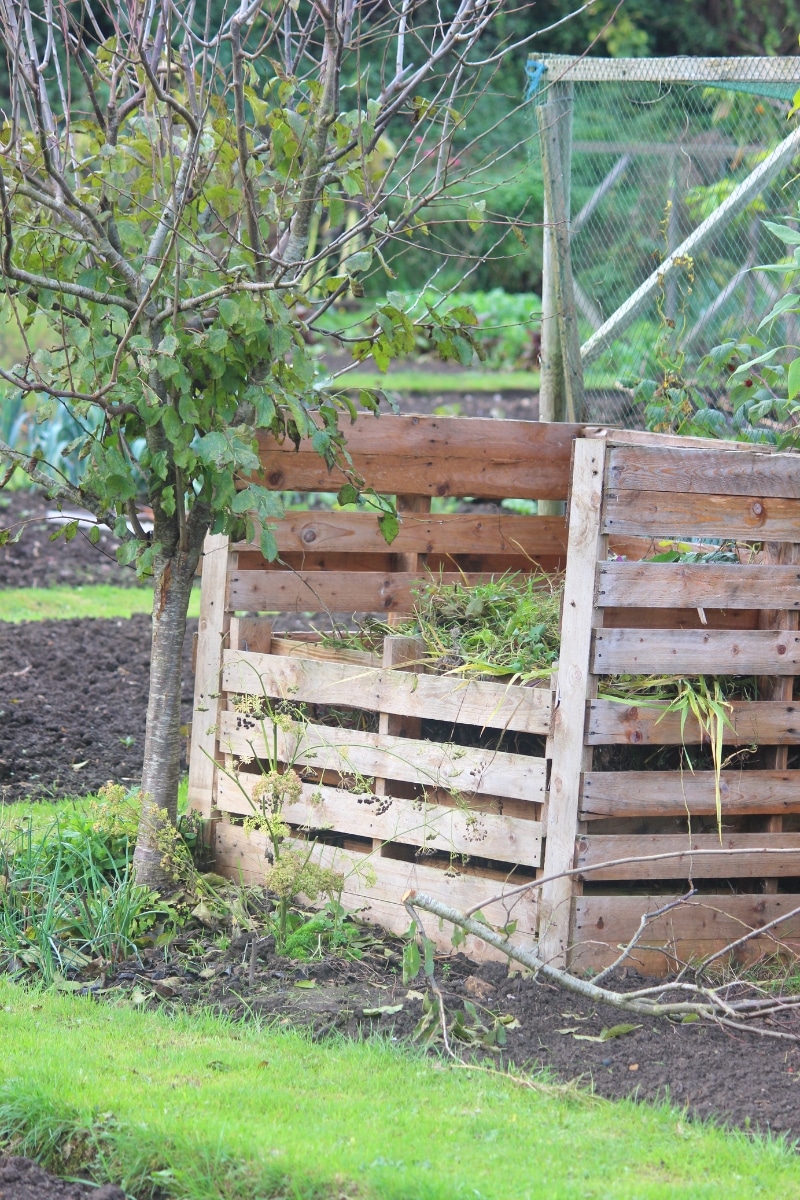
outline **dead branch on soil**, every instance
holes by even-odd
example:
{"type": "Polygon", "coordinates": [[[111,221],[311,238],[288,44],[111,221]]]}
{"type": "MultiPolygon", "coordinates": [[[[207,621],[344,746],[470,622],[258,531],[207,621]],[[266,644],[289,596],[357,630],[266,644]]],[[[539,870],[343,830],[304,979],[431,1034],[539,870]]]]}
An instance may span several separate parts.
{"type": "MultiPolygon", "coordinates": [[[[423,910],[482,940],[543,979],[595,1003],[605,1004],[639,1016],[710,1021],[732,1029],[749,1031],[784,1040],[800,1041],[800,1035],[753,1022],[800,1009],[800,997],[755,997],[751,994],[737,998],[730,998],[731,984],[713,986],[685,981],[675,981],[627,992],[620,992],[600,985],[597,980],[582,979],[541,959],[536,946],[529,948],[515,944],[506,933],[423,892],[412,890],[403,895],[403,904],[417,924],[418,931],[422,929],[416,910],[423,910]]],[[[694,893],[694,888],[687,895],[652,913],[644,914],[637,930],[614,963],[614,969],[620,966],[639,942],[649,923],[665,912],[686,903],[694,893]]],[[[792,911],[770,922],[769,928],[774,928],[798,911],[792,911]]],[[[740,938],[721,951],[715,958],[742,944],[748,938],[740,938]]],[[[607,978],[610,968],[597,979],[607,978]]],[[[754,936],[764,930],[757,930],[746,936],[754,936]]]]}

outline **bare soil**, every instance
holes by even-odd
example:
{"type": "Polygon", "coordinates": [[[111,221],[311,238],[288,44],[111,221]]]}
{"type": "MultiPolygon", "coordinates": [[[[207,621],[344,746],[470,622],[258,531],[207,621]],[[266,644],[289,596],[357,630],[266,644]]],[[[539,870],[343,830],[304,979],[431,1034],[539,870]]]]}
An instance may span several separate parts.
{"type": "Polygon", "coordinates": [[[89,1185],[68,1182],[55,1178],[29,1159],[18,1157],[0,1157],[0,1200],[91,1200],[125,1200],[125,1193],[121,1188],[108,1184],[98,1188],[89,1185]]]}

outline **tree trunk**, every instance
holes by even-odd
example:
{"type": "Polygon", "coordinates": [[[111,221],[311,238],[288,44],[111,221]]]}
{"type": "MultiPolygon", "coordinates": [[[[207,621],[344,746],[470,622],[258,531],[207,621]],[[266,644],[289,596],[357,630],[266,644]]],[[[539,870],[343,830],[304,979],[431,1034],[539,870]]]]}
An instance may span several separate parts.
{"type": "Polygon", "coordinates": [[[189,599],[200,553],[199,549],[186,552],[178,551],[163,564],[156,580],[152,620],[152,650],[142,784],[142,808],[134,861],[137,882],[158,891],[168,890],[175,883],[163,865],[164,850],[169,848],[170,831],[177,819],[177,796],[180,773],[180,715],[183,647],[189,599]]]}

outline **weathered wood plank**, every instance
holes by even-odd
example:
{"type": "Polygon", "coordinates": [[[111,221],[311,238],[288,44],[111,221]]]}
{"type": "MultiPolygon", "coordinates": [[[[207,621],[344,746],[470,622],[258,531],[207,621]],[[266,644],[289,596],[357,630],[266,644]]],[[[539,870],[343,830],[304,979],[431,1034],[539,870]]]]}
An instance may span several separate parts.
{"type": "Polygon", "coordinates": [[[702,618],[699,608],[638,608],[602,608],[603,628],[668,629],[749,629],[764,628],[759,624],[758,609],[728,609],[702,608],[702,618]]]}
{"type": "Polygon", "coordinates": [[[639,862],[593,870],[585,877],[595,883],[606,880],[744,878],[762,876],[800,876],[800,833],[729,833],[723,830],[722,843],[716,834],[680,835],[650,834],[622,835],[584,834],[578,838],[576,867],[586,867],[627,857],[674,853],[677,857],[651,862],[639,862]],[[753,852],[744,854],[751,847],[753,852]]]}
{"type": "Polygon", "coordinates": [[[614,447],[610,448],[607,478],[609,489],[710,495],[776,497],[800,499],[800,456],[789,454],[742,454],[735,451],[716,449],[713,442],[701,449],[692,448],[637,446],[614,447]]]}
{"type": "Polygon", "coordinates": [[[230,617],[229,646],[231,650],[252,651],[260,653],[272,653],[272,622],[266,618],[256,617],[230,617]]]}
{"type": "Polygon", "coordinates": [[[800,567],[783,565],[707,564],[672,564],[629,562],[601,563],[598,569],[597,605],[603,607],[693,608],[697,606],[714,609],[763,609],[800,610],[800,567]]]}
{"type": "Polygon", "coordinates": [[[271,653],[281,656],[298,656],[308,659],[356,664],[379,667],[382,662],[382,656],[379,652],[363,651],[333,644],[326,645],[275,635],[272,640],[271,653]]]}
{"type": "MultiPolygon", "coordinates": [[[[587,820],[615,817],[703,816],[716,814],[714,771],[595,771],[584,774],[580,818],[587,820]]],[[[744,814],[779,814],[800,812],[800,771],[780,770],[731,770],[721,772],[720,785],[723,817],[744,814]]]]}
{"type": "MultiPolygon", "coordinates": [[[[701,741],[698,724],[690,718],[682,732],[680,717],[677,713],[664,714],[664,705],[628,704],[610,700],[591,700],[589,707],[586,742],[590,745],[692,745],[701,741]]],[[[729,717],[734,730],[725,730],[725,743],[732,745],[800,744],[800,704],[777,702],[734,701],[729,717]]]]}
{"type": "MultiPolygon", "coordinates": [[[[357,772],[363,776],[402,780],[429,788],[461,793],[468,798],[474,794],[488,794],[540,803],[544,800],[546,763],[544,758],[423,741],[405,737],[310,724],[296,726],[296,734],[279,731],[278,750],[282,761],[347,775],[357,772]]],[[[262,723],[233,712],[222,712],[219,718],[219,742],[234,755],[253,754],[260,757],[271,751],[272,726],[266,721],[267,746],[262,723]]]]}
{"type": "MultiPolygon", "coordinates": [[[[587,699],[591,691],[590,657],[595,571],[598,558],[605,558],[600,526],[605,447],[601,439],[575,442],[569,522],[568,562],[562,611],[562,629],[558,679],[558,699],[553,716],[551,776],[547,815],[544,874],[549,877],[569,869],[573,862],[579,802],[581,772],[584,767],[584,727],[587,699]]],[[[541,952],[546,961],[566,962],[573,886],[572,878],[559,878],[542,887],[542,925],[540,935],[541,952]]]]}
{"type": "MultiPolygon", "coordinates": [[[[668,953],[638,947],[629,961],[645,973],[662,974],[692,958],[707,956],[722,949],[751,930],[761,928],[779,916],[800,907],[800,894],[752,895],[723,893],[699,896],[650,923],[645,940],[648,947],[664,946],[668,953]]],[[[617,959],[620,946],[630,941],[637,929],[643,913],[657,911],[676,897],[667,895],[629,896],[585,895],[575,901],[574,939],[569,960],[573,970],[601,969],[617,959]]],[[[795,917],[760,938],[755,938],[738,952],[737,957],[752,960],[775,948],[777,943],[788,944],[796,953],[800,952],[800,917],[795,917]]]]}
{"type": "Polygon", "coordinates": [[[278,697],[321,704],[335,704],[399,714],[415,715],[487,727],[541,734],[549,732],[551,705],[550,688],[531,688],[492,682],[467,682],[452,676],[422,675],[304,659],[227,652],[224,656],[223,687],[225,691],[278,697]]]}
{"type": "MultiPolygon", "coordinates": [[[[404,512],[397,536],[389,548],[379,529],[376,517],[368,513],[344,511],[336,512],[292,512],[271,526],[280,553],[311,553],[384,554],[388,552],[430,554],[514,554],[522,551],[535,557],[540,554],[555,555],[565,552],[567,532],[565,519],[558,517],[525,516],[508,513],[463,513],[437,514],[404,512]]],[[[260,552],[257,544],[242,542],[233,544],[233,549],[240,552],[260,552]]]]}
{"type": "MultiPolygon", "coordinates": [[[[519,421],[411,416],[383,416],[378,420],[365,415],[346,431],[348,451],[352,456],[354,468],[377,492],[434,495],[563,499],[567,496],[572,440],[581,433],[583,426],[519,421]]],[[[263,485],[275,490],[337,491],[345,480],[338,468],[330,472],[306,440],[297,452],[288,439],[279,445],[270,434],[258,431],[263,485]]]]}
{"type": "MultiPolygon", "coordinates": [[[[304,784],[300,801],[284,807],[283,816],[287,822],[314,830],[334,830],[384,842],[397,842],[460,855],[471,855],[535,867],[540,864],[542,827],[540,822],[492,814],[472,812],[466,809],[393,797],[390,792],[379,797],[369,793],[359,794],[323,785],[304,784]]],[[[255,809],[242,792],[242,787],[250,795],[260,776],[238,774],[240,786],[225,775],[219,776],[218,806],[223,811],[245,816],[252,816],[255,809]]]]}
{"type": "Polygon", "coordinates": [[[782,630],[671,630],[667,632],[631,629],[602,629],[594,634],[593,670],[599,675],[668,673],[672,674],[795,675],[800,673],[800,633],[782,630]]]}
{"type": "MultiPolygon", "coordinates": [[[[394,932],[403,933],[408,929],[409,917],[400,899],[409,888],[427,891],[456,908],[467,908],[501,891],[503,876],[490,872],[479,872],[468,867],[449,871],[432,866],[346,851],[319,844],[313,852],[314,860],[340,871],[345,875],[342,904],[365,919],[375,921],[394,932]],[[377,878],[371,884],[366,868],[370,868],[377,878]]],[[[216,869],[224,876],[256,885],[263,884],[267,863],[265,856],[266,838],[258,833],[247,836],[241,828],[220,821],[216,830],[216,869]]],[[[533,892],[483,908],[488,920],[499,925],[516,919],[518,934],[534,937],[537,925],[537,893],[533,892]]],[[[426,933],[442,951],[452,949],[450,928],[439,929],[437,921],[426,922],[426,933]]],[[[469,938],[463,950],[478,959],[501,957],[481,940],[469,938]]],[[[532,873],[519,871],[508,877],[510,888],[532,877],[532,873]]],[[[300,842],[306,850],[309,843],[300,842]]]]}
{"type": "MultiPolygon", "coordinates": [[[[231,574],[228,595],[229,610],[277,612],[306,611],[358,612],[401,611],[408,612],[413,609],[414,591],[421,584],[420,575],[407,573],[338,572],[316,571],[301,572],[285,571],[236,571],[231,574]]],[[[438,577],[444,584],[475,583],[487,580],[490,576],[451,572],[438,577]]]]}
{"type": "Polygon", "coordinates": [[[613,535],[629,534],[639,536],[721,538],[755,541],[800,541],[800,500],[754,496],[698,495],[687,493],[669,493],[644,490],[607,491],[603,531],[613,535]]]}
{"type": "Polygon", "coordinates": [[[202,560],[202,584],[196,656],[195,682],[189,763],[188,799],[190,807],[208,817],[212,814],[216,767],[216,733],[223,645],[230,619],[225,606],[226,579],[229,561],[229,539],[224,535],[208,535],[205,540],[202,560]]]}

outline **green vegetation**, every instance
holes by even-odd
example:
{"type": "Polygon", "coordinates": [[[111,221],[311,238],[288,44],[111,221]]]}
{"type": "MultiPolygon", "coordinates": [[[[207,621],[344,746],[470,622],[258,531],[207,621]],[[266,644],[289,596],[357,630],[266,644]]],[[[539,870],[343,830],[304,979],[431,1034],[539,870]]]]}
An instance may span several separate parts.
{"type": "Polygon", "coordinates": [[[514,682],[524,682],[548,676],[560,646],[560,606],[563,584],[562,577],[540,574],[507,573],[485,583],[470,585],[465,583],[443,584],[434,579],[420,589],[415,601],[413,617],[392,631],[421,637],[425,645],[426,656],[434,668],[450,673],[477,677],[512,676],[514,682]]]}
{"type": "Polygon", "coordinates": [[[26,992],[0,979],[4,1048],[0,1069],[0,1144],[13,1137],[17,1152],[34,1153],[65,1174],[90,1165],[98,1179],[116,1178],[143,1200],[160,1186],[171,1199],[208,1200],[215,1197],[320,1200],[357,1195],[364,1200],[450,1200],[459,1196],[499,1200],[598,1198],[605,1200],[669,1200],[682,1193],[701,1200],[792,1197],[800,1188],[800,1163],[780,1142],[766,1143],[691,1123],[675,1110],[606,1103],[573,1091],[527,1090],[496,1073],[447,1068],[382,1042],[314,1044],[300,1032],[237,1026],[211,1015],[187,1016],[99,1006],[90,999],[26,992]]]}
{"type": "MultiPolygon", "coordinates": [[[[3,590],[0,605],[0,620],[13,623],[51,619],[88,618],[127,618],[138,613],[151,613],[153,601],[151,589],[146,587],[119,587],[108,585],[94,585],[82,587],[28,588],[3,590]]],[[[195,589],[190,598],[188,616],[193,617],[199,616],[199,589],[195,589]]]]}
{"type": "MultiPolygon", "coordinates": [[[[49,821],[40,813],[15,816],[0,812],[0,971],[31,976],[62,987],[80,986],[68,982],[66,975],[88,968],[92,962],[115,965],[185,921],[185,913],[136,882],[131,868],[141,805],[137,795],[111,783],[79,804],[62,804],[49,821]]],[[[179,852],[191,873],[190,850],[198,843],[196,822],[179,820],[183,841],[176,832],[170,856],[179,865],[179,852]]],[[[182,872],[173,872],[177,883],[182,872]]]]}
{"type": "MultiPolygon", "coordinates": [[[[382,373],[360,369],[341,377],[340,384],[392,392],[433,394],[442,393],[491,393],[503,391],[523,391],[538,392],[540,379],[538,372],[520,371],[438,371],[423,367],[417,368],[399,368],[382,373]]],[[[406,410],[413,409],[413,403],[405,406],[406,410]]]]}

